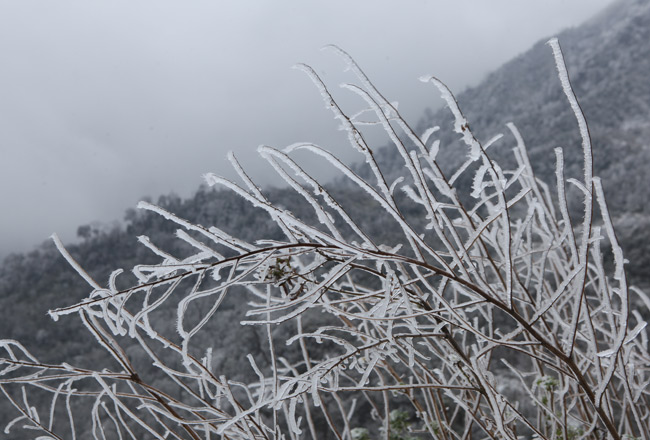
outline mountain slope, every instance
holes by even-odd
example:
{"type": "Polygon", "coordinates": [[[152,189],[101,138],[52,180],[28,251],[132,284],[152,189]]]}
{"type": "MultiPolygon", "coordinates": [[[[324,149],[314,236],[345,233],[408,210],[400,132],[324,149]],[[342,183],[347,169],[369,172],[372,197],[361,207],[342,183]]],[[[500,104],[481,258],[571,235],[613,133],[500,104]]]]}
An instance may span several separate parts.
{"type": "MultiPolygon", "coordinates": [[[[620,0],[582,26],[564,31],[558,36],[575,92],[587,119],[593,141],[595,175],[601,176],[609,205],[617,226],[617,232],[631,262],[627,269],[636,283],[647,284],[646,265],[650,263],[647,248],[650,241],[650,174],[646,171],[650,166],[650,0],[620,0]]],[[[459,94],[457,100],[479,141],[484,142],[501,132],[506,136],[489,151],[497,155],[509,155],[516,142],[504,124],[511,121],[517,126],[527,145],[531,161],[539,178],[551,184],[555,181],[555,147],[563,147],[567,175],[578,177],[582,174],[583,163],[578,127],[558,80],[551,50],[544,40],[491,74],[480,84],[459,94]]],[[[467,149],[452,131],[452,118],[448,109],[444,108],[435,113],[428,113],[419,123],[416,131],[420,133],[432,126],[440,126],[441,147],[437,158],[443,163],[457,164],[466,157],[467,149]]],[[[385,147],[376,155],[395,169],[402,167],[402,161],[392,147],[385,147]]],[[[574,208],[581,209],[578,202],[574,208]]]]}
{"type": "MultiPolygon", "coordinates": [[[[559,36],[576,94],[585,113],[593,137],[596,172],[602,176],[614,210],[650,213],[649,203],[639,203],[639,192],[650,184],[650,177],[639,168],[641,164],[650,164],[649,144],[650,123],[650,2],[646,0],[624,0],[616,3],[583,26],[563,32],[559,36]]],[[[554,164],[548,160],[550,151],[557,146],[564,147],[568,165],[574,172],[582,166],[577,126],[560,88],[549,48],[541,41],[527,52],[508,63],[492,74],[480,85],[461,94],[458,99],[476,133],[486,138],[503,129],[501,125],[510,120],[517,125],[528,145],[534,163],[542,175],[549,178],[554,164]]]]}

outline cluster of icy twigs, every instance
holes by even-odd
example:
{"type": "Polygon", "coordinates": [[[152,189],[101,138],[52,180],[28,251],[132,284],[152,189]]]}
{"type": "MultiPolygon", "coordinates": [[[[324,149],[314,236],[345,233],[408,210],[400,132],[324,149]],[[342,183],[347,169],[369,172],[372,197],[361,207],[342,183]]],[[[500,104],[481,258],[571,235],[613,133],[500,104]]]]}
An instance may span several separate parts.
{"type": "Polygon", "coordinates": [[[139,205],[180,225],[176,236],[196,249],[191,257],[174,257],[141,236],[140,241],[163,259],[159,265],[134,267],[140,283],[126,290],[117,289],[117,270],[105,289],[92,279],[54,238],[61,252],[92,287],[89,297],[78,304],[51,311],[52,319],[74,312],[116,362],[117,368],[88,370],[69,365],[43,365],[16,341],[0,341],[0,390],[19,412],[5,432],[23,427],[40,432],[40,439],[74,439],[81,418],[92,421],[92,438],[210,439],[353,438],[354,409],[360,405],[370,408],[365,426],[389,439],[391,411],[399,405],[413,412],[412,436],[447,439],[488,438],[650,438],[649,371],[645,323],[635,307],[647,308],[649,299],[626,283],[622,257],[597,177],[592,176],[591,148],[588,128],[571,88],[558,43],[551,41],[561,83],[578,123],[584,154],[584,176],[582,180],[564,178],[562,149],[556,149],[556,191],[535,179],[522,138],[512,124],[507,124],[516,143],[513,170],[505,170],[485,152],[500,136],[483,144],[478,142],[448,89],[434,77],[422,79],[436,85],[455,117],[454,129],[469,150],[466,162],[445,173],[436,159],[441,141],[429,141],[437,127],[417,136],[347,54],[335,47],[361,84],[342,86],[364,100],[368,109],[352,117],[344,113],[313,69],[302,65],[369,168],[366,180],[331,154],[314,144],[296,144],[282,150],[262,146],[260,153],[315,212],[318,221],[310,223],[273,204],[230,156],[245,186],[208,174],[208,184],[225,186],[267,212],[284,233],[285,240],[246,242],[217,228],[194,225],[148,202],[139,205]],[[237,286],[244,286],[253,297],[243,325],[261,326],[268,334],[269,365],[259,365],[251,355],[246,366],[258,378],[250,383],[238,383],[214,371],[212,348],[195,345],[226,297],[237,286]],[[294,150],[305,150],[334,165],[392,224],[394,243],[377,243],[334,197],[289,156],[294,150]],[[361,127],[366,124],[381,125],[404,161],[405,175],[389,183],[364,138],[361,127]],[[125,342],[139,346],[160,377],[161,387],[145,380],[125,349],[125,342]],[[576,186],[585,200],[581,223],[572,224],[565,194],[566,184],[576,186]],[[317,311],[331,316],[330,324],[303,332],[304,317],[317,311]],[[176,332],[166,333],[157,312],[175,308],[176,332]],[[614,272],[607,275],[601,249],[603,243],[610,243],[614,272]],[[37,408],[29,404],[32,393],[49,394],[50,407],[37,408]],[[408,204],[415,204],[426,220],[417,222],[403,211],[408,204]],[[296,346],[297,360],[289,361],[277,344],[296,346]],[[293,333],[280,342],[272,335],[279,325],[293,333]],[[471,173],[472,189],[458,187],[466,173],[471,173]],[[507,379],[520,390],[516,396],[499,381],[507,379]],[[320,344],[328,344],[328,350],[313,350],[320,344]]]}

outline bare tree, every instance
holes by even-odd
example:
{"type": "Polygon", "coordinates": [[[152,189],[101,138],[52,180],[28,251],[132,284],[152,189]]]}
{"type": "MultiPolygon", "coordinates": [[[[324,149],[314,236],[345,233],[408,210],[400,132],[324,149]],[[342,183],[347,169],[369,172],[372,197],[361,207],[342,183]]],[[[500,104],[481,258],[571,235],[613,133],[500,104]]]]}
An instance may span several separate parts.
{"type": "Polygon", "coordinates": [[[506,439],[650,438],[649,375],[646,324],[637,308],[649,308],[646,295],[627,285],[622,252],[613,229],[599,179],[593,176],[591,144],[587,124],[572,90],[557,40],[550,40],[560,82],[577,121],[584,154],[584,174],[580,180],[564,177],[562,149],[555,149],[556,181],[548,185],[535,178],[522,138],[512,123],[507,125],[515,144],[510,162],[495,159],[488,151],[502,136],[479,143],[449,89],[435,77],[422,78],[437,88],[454,116],[454,130],[470,151],[463,164],[448,170],[436,160],[441,141],[432,141],[438,126],[416,134],[391,103],[380,94],[348,54],[333,46],[360,81],[342,87],[363,99],[367,108],[353,116],[344,112],[312,68],[301,65],[348,136],[350,144],[363,155],[368,170],[366,179],[317,144],[299,143],[280,150],[262,146],[258,152],[314,211],[316,222],[305,220],[272,202],[230,155],[241,184],[211,174],[204,177],[209,184],[227,187],[267,213],[284,233],[284,240],[244,241],[218,228],[193,224],[145,201],[138,206],[178,223],[177,238],[195,249],[189,256],[173,256],[144,237],[138,239],[162,260],[158,265],[136,265],[137,285],[119,290],[116,270],[105,288],[90,277],[54,237],[62,254],[93,289],[84,301],[49,312],[53,319],[75,312],[115,362],[91,371],[70,365],[43,365],[17,341],[1,340],[0,390],[20,413],[5,432],[23,427],[39,433],[39,439],[74,439],[80,420],[92,421],[92,438],[222,439],[381,438],[506,439]],[[240,285],[252,296],[243,326],[256,326],[266,332],[268,361],[262,366],[251,354],[241,368],[248,368],[256,379],[243,383],[227,378],[213,368],[209,322],[219,318],[221,303],[240,285]],[[302,150],[335,167],[369,206],[374,204],[390,231],[390,240],[381,242],[323,185],[309,175],[291,155],[302,150]],[[404,175],[390,183],[363,135],[367,126],[381,126],[404,162],[404,175]],[[572,220],[566,197],[567,185],[577,188],[585,206],[580,220],[572,220]],[[330,316],[327,324],[308,331],[304,321],[317,314],[330,316]],[[34,408],[29,400],[36,394],[49,395],[50,406],[34,408]],[[144,364],[155,366],[157,381],[137,370],[144,364]],[[135,361],[126,341],[137,346],[147,362],[135,361]],[[297,348],[288,357],[286,345],[297,348]],[[359,407],[366,413],[353,416],[359,407]]]}

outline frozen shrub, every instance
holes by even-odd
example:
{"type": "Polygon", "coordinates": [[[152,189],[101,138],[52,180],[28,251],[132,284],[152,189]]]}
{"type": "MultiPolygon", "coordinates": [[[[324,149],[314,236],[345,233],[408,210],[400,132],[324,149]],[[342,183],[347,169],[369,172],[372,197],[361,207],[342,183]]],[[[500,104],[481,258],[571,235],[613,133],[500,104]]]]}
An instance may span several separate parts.
{"type": "Polygon", "coordinates": [[[239,184],[211,174],[204,177],[210,185],[223,185],[265,211],[285,235],[281,240],[244,241],[214,226],[193,225],[176,214],[143,201],[139,206],[178,224],[177,238],[195,249],[191,256],[173,256],[144,237],[138,239],[161,259],[159,264],[134,267],[139,283],[127,289],[117,289],[118,270],[104,287],[89,276],[54,237],[58,248],[93,289],[84,301],[49,312],[54,319],[75,312],[115,362],[90,371],[67,364],[43,365],[16,341],[1,341],[0,389],[19,413],[6,432],[24,428],[38,431],[41,439],[75,438],[75,427],[89,419],[93,438],[259,439],[282,438],[380,438],[506,439],[649,438],[647,325],[636,307],[647,309],[648,297],[627,285],[624,264],[598,178],[593,176],[589,131],[571,86],[557,40],[550,40],[561,84],[577,121],[584,155],[583,178],[565,179],[562,149],[555,150],[556,182],[545,183],[535,179],[521,135],[508,123],[509,137],[477,141],[450,91],[435,77],[422,78],[440,92],[454,116],[454,130],[468,148],[467,159],[453,170],[435,160],[441,143],[433,139],[439,126],[416,134],[346,53],[334,47],[360,82],[342,86],[362,99],[367,108],[353,115],[342,110],[312,68],[302,66],[366,163],[366,179],[317,144],[300,143],[281,150],[262,146],[259,152],[313,211],[316,222],[303,219],[268,199],[231,154],[230,159],[242,180],[239,184]],[[237,383],[214,369],[213,349],[220,337],[209,332],[209,322],[220,318],[220,306],[238,285],[245,287],[250,297],[247,319],[231,326],[253,326],[267,334],[267,345],[239,362],[252,373],[253,380],[237,383]],[[334,166],[371,206],[372,219],[355,216],[291,157],[300,150],[334,166]],[[381,126],[404,162],[403,177],[388,182],[363,135],[368,125],[381,126]],[[580,221],[573,222],[568,209],[567,184],[579,189],[584,209],[580,221]],[[511,162],[498,162],[487,151],[498,143],[513,145],[511,162]],[[370,221],[381,221],[390,238],[386,243],[364,229],[370,221]],[[601,245],[607,242],[613,264],[605,265],[601,245]],[[325,315],[321,326],[309,330],[309,320],[325,315]],[[48,397],[50,405],[36,407],[30,402],[48,397]]]}

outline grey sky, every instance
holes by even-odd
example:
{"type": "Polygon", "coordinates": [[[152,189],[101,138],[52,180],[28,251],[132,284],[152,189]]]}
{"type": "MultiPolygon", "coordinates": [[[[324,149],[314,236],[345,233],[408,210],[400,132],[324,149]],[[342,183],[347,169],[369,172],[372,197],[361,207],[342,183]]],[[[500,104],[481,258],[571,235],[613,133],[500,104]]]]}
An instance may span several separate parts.
{"type": "Polygon", "coordinates": [[[438,105],[435,92],[416,79],[431,72],[446,82],[455,93],[478,82],[485,74],[538,41],[589,18],[612,0],[467,0],[456,2],[439,0],[271,1],[109,1],[0,1],[0,258],[9,252],[29,249],[56,231],[67,241],[74,239],[77,226],[97,220],[107,222],[118,219],[143,196],[174,192],[187,197],[198,187],[205,171],[231,175],[224,154],[233,149],[260,182],[268,183],[267,170],[253,152],[259,144],[282,146],[299,141],[315,141],[351,159],[355,156],[341,149],[341,135],[305,74],[289,68],[297,62],[308,62],[333,86],[345,80],[342,61],[331,53],[318,50],[327,43],[337,44],[352,54],[387,97],[398,101],[403,114],[415,122],[426,107],[438,105]]]}

